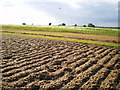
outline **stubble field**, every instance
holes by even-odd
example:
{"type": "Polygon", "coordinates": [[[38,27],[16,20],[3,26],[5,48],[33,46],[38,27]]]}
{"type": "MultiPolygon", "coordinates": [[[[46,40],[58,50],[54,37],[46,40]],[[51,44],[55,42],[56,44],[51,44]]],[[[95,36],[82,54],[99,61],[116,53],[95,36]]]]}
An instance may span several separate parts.
{"type": "Polygon", "coordinates": [[[17,36],[7,35],[3,35],[2,38],[2,51],[1,49],[2,57],[2,65],[1,63],[2,70],[1,68],[2,74],[2,88],[5,89],[20,89],[18,90],[25,89],[35,89],[33,90],[42,89],[49,89],[47,90],[55,89],[59,89],[63,90],[70,89],[87,89],[93,88],[104,89],[119,89],[120,87],[120,56],[119,58],[120,53],[120,49],[102,46],[90,45],[86,44],[69,42],[46,39],[43,39],[31,37],[17,36]]]}

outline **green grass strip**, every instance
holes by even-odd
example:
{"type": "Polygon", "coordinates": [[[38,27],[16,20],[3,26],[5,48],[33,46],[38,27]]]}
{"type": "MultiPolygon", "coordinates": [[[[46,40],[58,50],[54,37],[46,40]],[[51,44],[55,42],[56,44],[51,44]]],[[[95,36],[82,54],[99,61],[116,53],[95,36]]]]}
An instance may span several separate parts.
{"type": "Polygon", "coordinates": [[[11,35],[22,36],[33,37],[45,39],[59,40],[65,41],[76,42],[81,43],[92,44],[106,46],[113,47],[120,48],[120,45],[118,44],[111,43],[103,42],[95,41],[81,40],[74,39],[66,38],[61,38],[53,37],[45,36],[31,35],[20,34],[10,33],[2,33],[0,34],[11,35]]]}
{"type": "Polygon", "coordinates": [[[8,25],[2,25],[2,28],[6,28],[10,29],[8,28],[15,29],[21,29],[36,30],[50,31],[65,32],[74,32],[87,33],[91,34],[104,35],[108,35],[119,36],[120,31],[116,29],[102,28],[98,28],[84,27],[72,27],[72,28],[68,26],[47,26],[49,27],[45,26],[47,27],[37,26],[30,26],[24,25],[26,26],[20,25],[16,25],[12,26],[8,25]]]}

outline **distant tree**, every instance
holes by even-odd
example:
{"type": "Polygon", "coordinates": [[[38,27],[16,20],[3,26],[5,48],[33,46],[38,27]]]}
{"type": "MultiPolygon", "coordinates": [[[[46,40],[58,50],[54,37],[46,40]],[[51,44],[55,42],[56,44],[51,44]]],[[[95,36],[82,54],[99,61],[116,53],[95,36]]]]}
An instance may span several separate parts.
{"type": "Polygon", "coordinates": [[[62,26],[60,23],[58,26],[62,26]]]}
{"type": "Polygon", "coordinates": [[[86,27],[86,25],[83,25],[83,27],[86,27]]]}
{"type": "Polygon", "coordinates": [[[63,26],[66,26],[66,24],[64,23],[60,24],[63,26]]]}
{"type": "Polygon", "coordinates": [[[77,24],[73,25],[76,26],[77,26],[77,24]]]}
{"type": "Polygon", "coordinates": [[[49,23],[49,26],[53,25],[51,24],[53,23],[49,23]]]}
{"type": "Polygon", "coordinates": [[[33,26],[33,23],[32,24],[33,26]]]}
{"type": "Polygon", "coordinates": [[[22,25],[26,25],[26,23],[22,23],[22,25]]]}
{"type": "Polygon", "coordinates": [[[94,27],[96,26],[91,23],[90,24],[89,22],[88,27],[94,27]]]}

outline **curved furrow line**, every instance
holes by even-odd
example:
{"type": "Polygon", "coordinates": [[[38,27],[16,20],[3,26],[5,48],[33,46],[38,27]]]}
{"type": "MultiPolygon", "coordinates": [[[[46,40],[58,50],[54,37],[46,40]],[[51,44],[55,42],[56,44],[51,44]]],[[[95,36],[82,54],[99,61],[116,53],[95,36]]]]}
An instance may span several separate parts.
{"type": "Polygon", "coordinates": [[[8,67],[9,66],[13,66],[15,64],[20,64],[27,61],[31,61],[33,59],[42,58],[40,57],[48,56],[50,54],[48,53],[40,53],[40,54],[36,56],[37,55],[32,55],[30,56],[29,54],[29,58],[23,57],[25,58],[21,57],[18,57],[18,59],[16,59],[12,62],[8,63],[5,65],[4,64],[2,68],[8,67]],[[15,61],[16,61],[16,62],[15,63],[15,61]]]}
{"type": "Polygon", "coordinates": [[[105,66],[103,65],[106,64],[111,58],[111,56],[110,55],[106,55],[106,56],[100,59],[97,63],[97,64],[105,66]]]}
{"type": "MultiPolygon", "coordinates": [[[[83,87],[84,89],[86,88],[87,89],[87,88],[96,89],[99,88],[102,81],[104,81],[104,80],[108,75],[110,73],[110,70],[106,68],[102,68],[100,71],[98,71],[99,72],[94,75],[94,76],[91,77],[91,79],[88,81],[81,87],[81,90],[83,87]],[[104,69],[106,72],[104,72],[104,69]]],[[[98,63],[99,65],[104,65],[105,64],[105,67],[106,67],[106,65],[108,65],[108,63],[106,64],[106,62],[108,62],[108,60],[111,58],[110,56],[108,57],[108,56],[106,56],[99,61],[99,63],[98,63]]],[[[119,55],[116,55],[116,58],[112,58],[109,62],[109,65],[112,65],[110,67],[113,67],[113,64],[115,64],[116,61],[118,60],[119,55]],[[112,59],[113,59],[113,60],[112,59]],[[110,62],[111,61],[111,62],[110,62]]],[[[113,52],[110,52],[110,55],[112,54],[115,54],[113,52]]]]}
{"type": "Polygon", "coordinates": [[[94,65],[92,66],[83,72],[79,73],[80,74],[73,76],[75,77],[77,78],[75,78],[62,87],[61,90],[64,89],[68,89],[66,88],[73,89],[79,89],[84,83],[88,81],[90,77],[97,73],[97,71],[101,69],[103,67],[99,65],[94,65]]]}
{"type": "Polygon", "coordinates": [[[99,50],[94,53],[96,54],[100,54],[106,50],[108,50],[104,48],[100,48],[99,50]]]}
{"type": "Polygon", "coordinates": [[[23,63],[17,64],[19,65],[15,64],[14,66],[10,66],[2,69],[2,73],[4,73],[14,69],[17,69],[22,67],[28,65],[39,62],[40,61],[42,61],[48,58],[51,58],[51,56],[46,56],[48,55],[44,56],[41,56],[42,58],[34,60],[32,58],[28,63],[27,61],[23,63]]]}
{"type": "Polygon", "coordinates": [[[91,58],[90,60],[86,62],[82,65],[80,65],[80,66],[75,68],[73,71],[73,73],[78,74],[88,69],[94,65],[98,60],[93,58],[94,59],[91,58]]]}
{"type": "MultiPolygon", "coordinates": [[[[115,54],[114,50],[108,53],[105,52],[105,55],[107,56],[105,56],[97,62],[97,64],[102,65],[106,64],[109,60],[110,61],[111,58],[114,58],[114,54],[115,54]]],[[[97,58],[99,58],[98,56],[97,58]]]]}
{"type": "Polygon", "coordinates": [[[102,81],[104,81],[105,78],[109,75],[110,71],[110,70],[106,68],[102,68],[102,69],[98,71],[95,75],[91,76],[89,80],[79,88],[82,89],[90,89],[88,88],[93,89],[98,89],[99,88],[102,81]]]}
{"type": "Polygon", "coordinates": [[[25,62],[25,59],[28,59],[29,62],[29,59],[33,59],[35,56],[34,54],[33,58],[31,54],[31,58],[29,55],[29,58],[27,57],[28,58],[24,57],[16,56],[12,58],[14,60],[10,62],[5,64],[4,66],[3,64],[3,68],[5,68],[5,67],[14,65],[15,61],[17,61],[16,64],[19,64],[25,62]]]}
{"type": "Polygon", "coordinates": [[[69,68],[64,68],[60,69],[54,72],[50,73],[46,70],[44,70],[37,72],[32,73],[31,71],[31,74],[28,75],[19,79],[19,80],[11,82],[9,85],[13,87],[23,87],[30,83],[35,81],[36,80],[55,80],[59,78],[60,77],[64,76],[66,70],[68,73],[67,69],[69,68]]]}
{"type": "Polygon", "coordinates": [[[107,68],[110,69],[116,69],[114,67],[117,62],[120,62],[120,54],[117,54],[112,58],[111,59],[108,63],[107,61],[107,64],[103,65],[107,68]]]}
{"type": "Polygon", "coordinates": [[[104,88],[104,87],[108,89],[116,89],[116,85],[117,86],[119,82],[120,70],[120,69],[118,70],[112,70],[105,80],[101,83],[100,88],[104,88]]]}
{"type": "MultiPolygon", "coordinates": [[[[32,64],[27,65],[20,68],[14,69],[4,73],[2,73],[2,76],[5,77],[12,76],[12,75],[21,71],[25,71],[26,70],[35,68],[39,67],[39,64],[40,66],[42,62],[47,62],[49,60],[40,61],[42,60],[38,59],[36,61],[38,61],[32,64]]],[[[34,60],[34,61],[35,61],[35,60],[34,60]]]]}
{"type": "Polygon", "coordinates": [[[87,61],[88,63],[88,59],[84,58],[81,58],[81,59],[75,62],[68,65],[68,67],[75,68],[76,68],[86,63],[87,61]]]}
{"type": "Polygon", "coordinates": [[[39,90],[40,89],[40,85],[43,84],[49,83],[51,80],[36,80],[34,81],[33,81],[25,85],[24,88],[32,90],[31,89],[39,90]]]}
{"type": "Polygon", "coordinates": [[[87,52],[87,53],[83,53],[81,52],[81,55],[79,55],[80,53],[79,54],[77,54],[77,56],[73,57],[73,59],[70,57],[70,59],[72,59],[72,60],[69,60],[64,63],[65,66],[65,63],[67,64],[68,68],[70,64],[70,67],[73,67],[74,68],[74,65],[75,67],[78,67],[83,64],[87,61],[87,59],[84,59],[84,57],[88,57],[88,56],[92,55],[93,52],[95,52],[97,49],[96,50],[92,50],[93,48],[90,49],[92,51],[89,51],[87,50],[85,52],[87,52]],[[83,60],[82,60],[83,57],[83,60]],[[88,51],[88,52],[87,51],[88,51]]]}
{"type": "Polygon", "coordinates": [[[40,89],[59,89],[65,85],[67,83],[73,79],[74,77],[68,73],[67,72],[64,76],[59,78],[55,80],[50,82],[50,83],[44,85],[40,85],[40,89]]]}
{"type": "MultiPolygon", "coordinates": [[[[75,56],[72,55],[68,57],[65,58],[68,59],[65,63],[68,65],[69,65],[76,62],[77,61],[85,57],[86,56],[87,56],[85,53],[81,52],[78,54],[75,56]],[[80,53],[81,53],[81,55],[79,55],[80,53]],[[71,58],[71,56],[72,56],[72,57],[71,58]]],[[[83,52],[85,52],[89,51],[87,50],[85,51],[83,52]]]]}
{"type": "MultiPolygon", "coordinates": [[[[32,69],[30,69],[17,73],[15,73],[12,75],[8,77],[3,77],[3,80],[6,81],[7,80],[9,82],[15,81],[19,79],[20,77],[21,79],[21,75],[24,76],[26,76],[33,72],[35,72],[39,71],[39,68],[41,70],[43,68],[40,68],[51,61],[51,59],[47,59],[49,60],[46,60],[42,62],[40,62],[35,65],[38,66],[31,70],[32,69]],[[18,77],[19,77],[19,78],[18,79],[18,77]]],[[[53,59],[52,58],[52,60],[53,60],[53,59]]]]}
{"type": "Polygon", "coordinates": [[[65,54],[61,56],[65,57],[68,57],[76,52],[73,52],[75,51],[71,52],[63,53],[65,54]]]}
{"type": "Polygon", "coordinates": [[[14,87],[23,87],[29,83],[34,81],[37,80],[41,80],[41,78],[44,79],[42,78],[50,80],[47,78],[49,78],[48,73],[43,70],[44,71],[35,72],[37,73],[32,73],[24,77],[21,77],[19,80],[12,82],[9,83],[9,86],[14,87]],[[46,75],[45,76],[45,74],[46,74],[46,75]],[[47,77],[46,78],[46,76],[47,76],[47,77]]]}
{"type": "Polygon", "coordinates": [[[112,49],[108,49],[103,52],[99,54],[97,54],[95,58],[100,59],[104,57],[112,51],[112,49]]]}
{"type": "MultiPolygon", "coordinates": [[[[103,58],[101,59],[103,60],[98,61],[97,64],[99,64],[103,65],[109,61],[113,56],[115,53],[113,53],[114,51],[109,52],[109,50],[107,51],[102,54],[101,55],[105,54],[103,58]]],[[[97,58],[99,58],[98,55],[97,58]]],[[[99,56],[100,56],[100,55],[99,54],[99,56]]]]}
{"type": "MultiPolygon", "coordinates": [[[[80,66],[80,67],[77,67],[77,68],[75,67],[75,69],[72,71],[73,73],[72,74],[79,73],[82,72],[88,69],[88,68],[91,67],[93,64],[95,64],[98,60],[95,60],[94,58],[89,60],[89,61],[86,59],[83,58],[83,60],[81,60],[82,62],[80,63],[80,65],[77,66],[80,66]],[[82,62],[85,64],[81,65],[82,62]]],[[[91,54],[91,51],[87,53],[87,55],[91,54]]],[[[77,62],[76,62],[77,63],[77,62]]],[[[76,64],[77,65],[77,64],[76,64]]],[[[72,65],[71,65],[72,66],[72,65]]],[[[66,84],[67,84],[67,83],[66,84]]]]}

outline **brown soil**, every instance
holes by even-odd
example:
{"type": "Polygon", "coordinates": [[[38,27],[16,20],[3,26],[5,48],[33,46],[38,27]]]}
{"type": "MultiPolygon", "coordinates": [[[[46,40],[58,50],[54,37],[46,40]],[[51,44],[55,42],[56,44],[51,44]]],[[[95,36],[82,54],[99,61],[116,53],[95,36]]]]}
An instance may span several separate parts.
{"type": "Polygon", "coordinates": [[[120,56],[120,50],[113,48],[106,47],[100,46],[89,45],[85,44],[68,42],[58,41],[46,39],[42,39],[29,37],[15,36],[3,35],[2,41],[2,48],[1,52],[2,56],[2,65],[1,63],[2,70],[1,68],[2,74],[2,88],[6,90],[10,89],[25,90],[32,89],[36,90],[41,89],[53,90],[58,89],[64,90],[69,89],[76,89],[74,90],[83,89],[119,89],[120,85],[120,59],[119,54],[120,56]]]}

